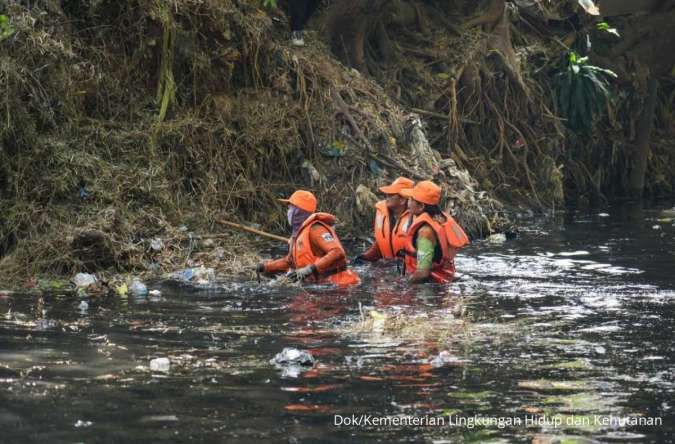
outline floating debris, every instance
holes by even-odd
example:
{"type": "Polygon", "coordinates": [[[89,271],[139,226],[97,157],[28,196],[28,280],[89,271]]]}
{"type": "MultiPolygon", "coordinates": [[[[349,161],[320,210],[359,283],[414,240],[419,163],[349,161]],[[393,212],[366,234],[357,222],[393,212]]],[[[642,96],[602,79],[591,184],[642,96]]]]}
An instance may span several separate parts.
{"type": "Polygon", "coordinates": [[[129,292],[133,295],[138,296],[143,296],[148,294],[148,290],[146,285],[139,280],[135,279],[129,288],[129,292]]]}
{"type": "Polygon", "coordinates": [[[72,280],[72,282],[78,289],[83,288],[85,289],[97,282],[97,279],[95,275],[87,273],[77,273],[72,280]]]}
{"type": "Polygon", "coordinates": [[[291,347],[286,347],[271,360],[271,363],[282,364],[297,364],[310,366],[314,365],[315,361],[311,354],[303,350],[299,350],[291,347]]]}
{"type": "Polygon", "coordinates": [[[442,367],[446,365],[452,365],[463,364],[469,361],[460,359],[455,356],[447,350],[442,350],[438,355],[434,357],[429,359],[429,363],[434,367],[439,368],[437,367],[442,367]]]}
{"type": "Polygon", "coordinates": [[[128,294],[128,287],[126,283],[123,283],[116,287],[115,286],[115,291],[118,296],[122,297],[126,297],[128,294]]]}
{"type": "Polygon", "coordinates": [[[186,283],[191,283],[201,285],[205,285],[215,281],[215,272],[213,268],[207,268],[203,266],[190,268],[170,273],[167,278],[186,283]]]}
{"type": "Polygon", "coordinates": [[[306,351],[288,347],[286,347],[269,362],[282,371],[282,377],[296,378],[303,372],[314,366],[315,361],[311,354],[306,351]]]}
{"type": "Polygon", "coordinates": [[[152,359],[150,362],[150,368],[152,371],[156,371],[166,373],[168,373],[170,369],[170,360],[167,358],[155,358],[157,359],[152,359]]]}
{"type": "Polygon", "coordinates": [[[487,239],[487,241],[492,244],[500,244],[504,243],[507,239],[505,234],[503,233],[497,233],[490,235],[487,239]]]}
{"type": "Polygon", "coordinates": [[[89,307],[89,305],[87,302],[83,300],[83,302],[82,300],[78,306],[78,310],[79,309],[81,313],[86,313],[89,307]]]}

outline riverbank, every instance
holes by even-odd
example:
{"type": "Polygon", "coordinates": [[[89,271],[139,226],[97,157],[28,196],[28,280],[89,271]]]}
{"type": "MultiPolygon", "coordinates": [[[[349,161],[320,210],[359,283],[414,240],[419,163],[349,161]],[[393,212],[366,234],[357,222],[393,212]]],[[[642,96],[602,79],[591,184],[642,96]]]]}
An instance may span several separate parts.
{"type": "MultiPolygon", "coordinates": [[[[141,0],[130,2],[99,2],[62,6],[55,2],[35,2],[28,7],[13,3],[2,13],[10,23],[3,29],[0,82],[8,92],[4,97],[4,123],[0,129],[0,285],[7,288],[72,277],[78,272],[95,273],[112,280],[176,271],[205,261],[225,273],[236,273],[236,261],[249,265],[260,250],[253,239],[226,230],[218,221],[225,218],[282,235],[286,232],[284,207],[276,201],[298,188],[309,188],[319,196],[319,208],[337,214],[341,237],[369,232],[377,188],[400,175],[442,183],[446,207],[474,239],[515,228],[507,212],[544,211],[563,206],[568,181],[575,197],[587,202],[604,193],[606,178],[617,174],[589,166],[599,159],[589,151],[590,162],[566,164],[566,145],[585,146],[619,124],[599,116],[591,136],[574,135],[564,126],[550,91],[561,51],[554,39],[536,32],[501,2],[459,3],[458,10],[438,10],[432,1],[416,12],[406,7],[392,15],[345,8],[351,1],[327,5],[312,21],[304,49],[289,46],[286,16],[279,10],[262,8],[258,2],[176,0],[170,3],[141,0]],[[335,26],[354,16],[368,19],[358,29],[378,29],[366,39],[349,40],[345,53],[334,45],[347,28],[335,26]],[[192,257],[206,236],[215,236],[221,256],[192,257]],[[502,4],[495,15],[487,3],[502,4]]],[[[672,115],[660,105],[670,83],[664,82],[655,107],[655,152],[662,153],[650,159],[646,186],[656,194],[667,191],[670,178],[672,115]]],[[[586,16],[577,7],[568,12],[565,16],[554,20],[553,34],[562,33],[586,16]]],[[[629,129],[631,118],[639,113],[624,100],[620,115],[629,129]]],[[[613,129],[614,159],[623,159],[624,142],[613,129]]],[[[625,79],[612,87],[622,92],[633,80],[625,79]]]]}

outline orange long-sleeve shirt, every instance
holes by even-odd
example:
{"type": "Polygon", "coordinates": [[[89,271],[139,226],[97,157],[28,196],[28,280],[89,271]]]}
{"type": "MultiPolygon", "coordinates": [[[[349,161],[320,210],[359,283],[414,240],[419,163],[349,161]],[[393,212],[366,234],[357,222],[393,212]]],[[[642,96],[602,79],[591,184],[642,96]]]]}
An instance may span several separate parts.
{"type": "Polygon", "coordinates": [[[364,252],[360,256],[365,260],[369,262],[374,262],[382,258],[382,255],[377,244],[377,242],[373,242],[369,248],[364,252]]]}
{"type": "MultiPolygon", "coordinates": [[[[328,229],[319,223],[316,223],[311,226],[309,235],[312,251],[317,258],[314,264],[319,274],[332,270],[344,267],[346,264],[346,258],[344,250],[338,240],[333,237],[328,229]]],[[[284,272],[296,268],[291,255],[290,250],[287,255],[279,259],[268,261],[264,263],[264,271],[271,274],[284,272]]],[[[295,242],[296,238],[291,240],[295,242]]]]}

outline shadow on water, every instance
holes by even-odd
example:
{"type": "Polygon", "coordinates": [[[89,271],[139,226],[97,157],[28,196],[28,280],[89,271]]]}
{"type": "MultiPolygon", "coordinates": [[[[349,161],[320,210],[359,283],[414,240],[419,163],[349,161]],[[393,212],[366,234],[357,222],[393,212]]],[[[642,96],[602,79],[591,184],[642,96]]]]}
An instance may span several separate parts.
{"type": "Polygon", "coordinates": [[[674,357],[672,347],[675,310],[675,228],[669,212],[614,209],[607,214],[577,215],[571,221],[549,220],[529,223],[519,239],[501,244],[478,242],[466,250],[457,263],[464,278],[451,286],[424,285],[409,289],[389,264],[358,268],[365,282],[354,290],[287,286],[253,282],[226,282],[207,288],[187,288],[159,282],[162,296],[137,299],[87,299],[86,308],[77,297],[54,294],[38,299],[23,295],[0,295],[0,423],[3,442],[111,442],[212,440],[217,441],[282,441],[407,440],[437,442],[502,440],[520,442],[657,441],[669,440],[673,432],[674,357]],[[290,368],[269,361],[286,346],[310,351],[316,362],[313,366],[290,368]],[[612,418],[662,417],[662,426],[602,423],[610,414],[612,418]],[[168,373],[150,369],[152,358],[169,357],[168,373]],[[461,423],[476,418],[502,418],[502,423],[477,424],[461,423]],[[344,425],[352,415],[366,415],[361,426],[344,425]],[[398,418],[402,423],[374,424],[374,417],[398,418]],[[407,417],[427,422],[420,425],[405,424],[407,417]]]}

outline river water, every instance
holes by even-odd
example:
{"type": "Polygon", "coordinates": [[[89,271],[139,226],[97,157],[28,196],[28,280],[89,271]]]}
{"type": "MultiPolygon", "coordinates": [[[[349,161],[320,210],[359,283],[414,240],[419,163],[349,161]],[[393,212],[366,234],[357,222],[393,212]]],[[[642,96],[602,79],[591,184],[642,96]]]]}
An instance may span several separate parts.
{"type": "Polygon", "coordinates": [[[463,279],[448,287],[428,284],[410,289],[396,276],[395,265],[358,266],[364,284],[348,291],[314,287],[297,288],[268,282],[228,282],[201,289],[156,282],[160,297],[87,299],[87,308],[77,296],[53,294],[41,297],[9,294],[0,297],[0,442],[157,442],[161,441],[276,442],[410,441],[415,442],[664,442],[672,439],[674,428],[675,228],[671,212],[623,207],[602,213],[562,215],[547,219],[525,221],[519,238],[502,243],[476,242],[462,253],[457,265],[463,279]],[[308,351],[316,359],[313,366],[291,366],[269,362],[286,346],[308,351]],[[169,372],[150,370],[151,359],[169,357],[169,372]]]}

